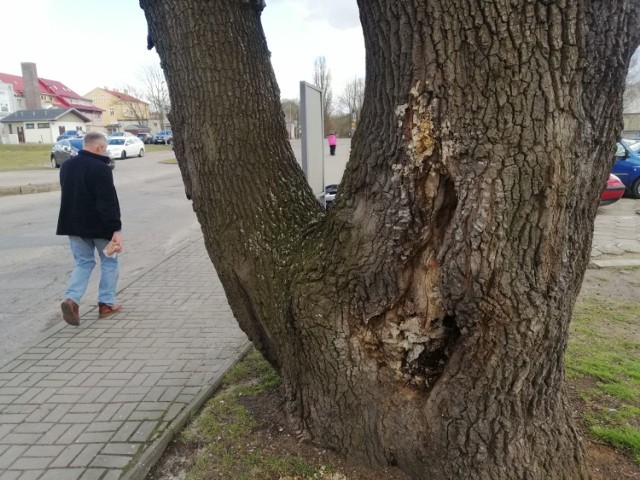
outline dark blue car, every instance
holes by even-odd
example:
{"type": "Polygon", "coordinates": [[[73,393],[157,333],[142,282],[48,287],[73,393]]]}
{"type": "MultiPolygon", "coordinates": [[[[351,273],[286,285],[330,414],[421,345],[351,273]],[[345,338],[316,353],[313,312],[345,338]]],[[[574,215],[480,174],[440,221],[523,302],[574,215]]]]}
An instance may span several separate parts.
{"type": "Polygon", "coordinates": [[[77,138],[81,138],[82,136],[82,132],[78,130],[68,130],[63,133],[56,138],[56,141],[59,141],[65,139],[77,138]]]}
{"type": "Polygon", "coordinates": [[[611,172],[620,178],[626,188],[626,192],[634,198],[640,199],[640,140],[632,140],[622,139],[617,144],[616,157],[616,161],[612,168],[611,172]]]}
{"type": "MultiPolygon", "coordinates": [[[[60,168],[61,164],[68,159],[78,154],[83,147],[83,138],[69,138],[67,139],[63,139],[59,141],[52,147],[50,160],[53,168],[60,168]]],[[[112,170],[115,166],[115,161],[111,159],[109,165],[112,170]]]]}

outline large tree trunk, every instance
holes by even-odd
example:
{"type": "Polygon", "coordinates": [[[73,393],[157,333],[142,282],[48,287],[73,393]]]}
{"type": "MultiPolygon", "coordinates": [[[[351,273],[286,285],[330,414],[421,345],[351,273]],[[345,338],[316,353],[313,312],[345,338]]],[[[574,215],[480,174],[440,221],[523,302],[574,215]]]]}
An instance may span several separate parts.
{"type": "Polygon", "coordinates": [[[206,244],[239,324],[282,375],[290,417],[302,436],[372,465],[396,465],[420,479],[587,479],[579,435],[573,425],[564,387],[563,358],[571,313],[588,260],[598,196],[613,160],[611,151],[620,129],[622,91],[629,57],[637,42],[638,2],[618,0],[498,0],[490,3],[461,0],[358,0],[367,48],[366,100],[336,205],[325,215],[311,194],[288,143],[279,97],[260,20],[262,0],[140,0],[169,84],[176,152],[187,190],[204,232],[206,244]]]}

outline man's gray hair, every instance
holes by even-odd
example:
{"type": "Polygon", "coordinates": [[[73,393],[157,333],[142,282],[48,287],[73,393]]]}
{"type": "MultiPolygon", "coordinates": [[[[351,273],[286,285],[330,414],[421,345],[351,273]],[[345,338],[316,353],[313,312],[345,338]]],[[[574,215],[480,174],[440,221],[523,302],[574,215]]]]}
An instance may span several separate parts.
{"type": "Polygon", "coordinates": [[[90,131],[84,136],[83,143],[85,146],[90,145],[103,144],[107,143],[107,138],[105,134],[101,132],[95,131],[90,131]]]}

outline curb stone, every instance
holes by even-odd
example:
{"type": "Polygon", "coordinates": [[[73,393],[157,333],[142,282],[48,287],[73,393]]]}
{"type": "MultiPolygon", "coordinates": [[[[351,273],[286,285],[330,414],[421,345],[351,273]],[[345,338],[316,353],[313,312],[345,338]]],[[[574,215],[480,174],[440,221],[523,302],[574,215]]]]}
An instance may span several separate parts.
{"type": "Polygon", "coordinates": [[[640,267],[640,259],[634,258],[623,257],[621,258],[597,259],[592,259],[589,263],[588,268],[602,269],[603,268],[629,268],[640,267]]]}
{"type": "Polygon", "coordinates": [[[19,186],[0,187],[0,196],[6,196],[28,194],[40,193],[49,192],[61,189],[59,183],[49,183],[47,184],[31,184],[19,186]]]}

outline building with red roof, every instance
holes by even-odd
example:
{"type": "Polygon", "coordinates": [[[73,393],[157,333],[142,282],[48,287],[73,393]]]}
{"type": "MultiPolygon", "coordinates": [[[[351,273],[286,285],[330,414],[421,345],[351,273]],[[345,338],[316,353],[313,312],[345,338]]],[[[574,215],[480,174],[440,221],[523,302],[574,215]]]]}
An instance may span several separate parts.
{"type": "MultiPolygon", "coordinates": [[[[93,104],[91,100],[81,96],[59,81],[42,78],[37,75],[34,63],[22,63],[22,76],[4,73],[0,73],[0,119],[5,116],[26,109],[51,108],[74,109],[85,117],[89,118],[87,128],[102,129],[102,118],[103,110],[93,104]],[[28,98],[39,95],[39,105],[29,104],[28,98]],[[30,79],[34,79],[30,89],[30,79]]],[[[30,103],[38,102],[38,98],[32,98],[30,103]]]]}
{"type": "MultiPolygon", "coordinates": [[[[89,112],[102,112],[102,110],[92,104],[91,100],[82,97],[61,82],[38,77],[38,85],[43,108],[51,107],[60,108],[74,108],[82,113],[89,112]]],[[[17,102],[18,111],[24,107],[25,89],[23,77],[4,73],[0,73],[0,83],[8,84],[12,86],[17,102]]]]}
{"type": "Polygon", "coordinates": [[[129,94],[128,90],[122,91],[114,89],[96,87],[85,95],[95,106],[104,110],[102,117],[103,124],[109,133],[117,131],[124,131],[128,125],[135,124],[144,126],[149,124],[150,114],[149,104],[129,94]]]}

